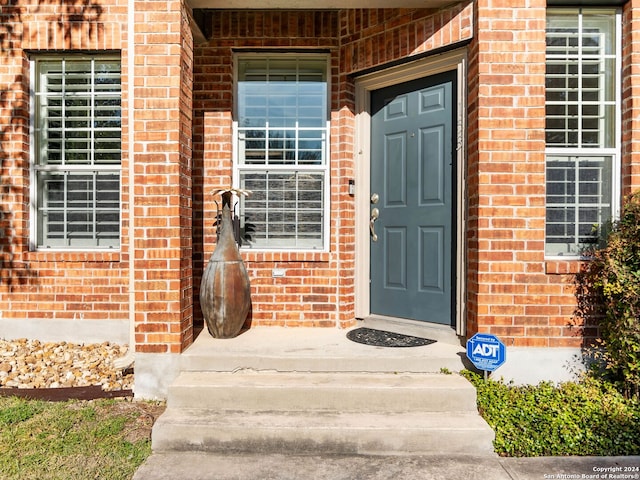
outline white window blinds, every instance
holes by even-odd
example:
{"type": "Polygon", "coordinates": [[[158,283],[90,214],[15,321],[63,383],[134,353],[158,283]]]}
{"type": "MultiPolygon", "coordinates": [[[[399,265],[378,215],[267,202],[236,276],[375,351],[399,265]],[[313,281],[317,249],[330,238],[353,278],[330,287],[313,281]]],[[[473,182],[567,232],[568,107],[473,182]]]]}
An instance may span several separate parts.
{"type": "Polygon", "coordinates": [[[34,178],[36,206],[35,244],[39,248],[114,248],[119,246],[120,226],[121,107],[120,59],[109,57],[66,57],[35,60],[35,107],[34,130],[35,149],[32,169],[34,178]]]}
{"type": "Polygon", "coordinates": [[[595,241],[600,228],[610,220],[614,208],[615,175],[619,149],[617,136],[619,89],[618,81],[619,50],[618,15],[615,9],[567,9],[548,9],[546,39],[546,143],[547,149],[546,172],[546,254],[550,256],[578,255],[585,246],[595,241]]]}
{"type": "Polygon", "coordinates": [[[240,221],[243,245],[256,248],[324,249],[327,201],[328,149],[328,103],[327,60],[325,56],[299,57],[285,55],[270,57],[238,57],[238,67],[236,125],[236,168],[239,186],[254,192],[247,198],[240,201],[240,221]]]}

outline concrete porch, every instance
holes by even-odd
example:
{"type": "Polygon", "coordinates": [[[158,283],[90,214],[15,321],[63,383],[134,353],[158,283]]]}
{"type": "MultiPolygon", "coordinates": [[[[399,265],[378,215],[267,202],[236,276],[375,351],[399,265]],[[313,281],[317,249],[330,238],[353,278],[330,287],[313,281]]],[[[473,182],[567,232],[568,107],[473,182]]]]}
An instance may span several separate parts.
{"type": "Polygon", "coordinates": [[[415,327],[404,324],[395,324],[382,320],[371,319],[359,323],[355,328],[364,327],[390,331],[434,339],[436,343],[425,347],[405,348],[388,348],[367,346],[350,341],[346,335],[350,329],[314,328],[255,327],[245,331],[234,339],[215,339],[203,330],[194,343],[181,356],[181,371],[207,371],[230,372],[249,369],[288,372],[403,372],[438,373],[443,369],[459,371],[465,367],[462,362],[466,360],[465,351],[452,329],[438,326],[415,327]]]}
{"type": "Polygon", "coordinates": [[[425,328],[423,336],[431,338],[441,336],[436,343],[424,347],[394,348],[374,347],[353,342],[346,338],[347,330],[263,327],[250,329],[233,340],[212,339],[205,331],[181,357],[181,372],[169,389],[166,411],[153,427],[152,446],[154,452],[201,451],[220,453],[381,454],[492,453],[493,432],[476,411],[475,389],[460,375],[441,373],[447,371],[456,372],[463,368],[464,351],[453,333],[425,328]]]}

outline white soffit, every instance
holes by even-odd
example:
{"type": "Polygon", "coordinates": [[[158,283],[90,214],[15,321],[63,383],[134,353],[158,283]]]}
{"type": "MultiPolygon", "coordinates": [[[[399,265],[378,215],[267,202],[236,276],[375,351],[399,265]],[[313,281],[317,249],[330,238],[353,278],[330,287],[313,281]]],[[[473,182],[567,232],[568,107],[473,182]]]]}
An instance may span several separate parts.
{"type": "Polygon", "coordinates": [[[438,8],[457,3],[455,0],[396,0],[392,2],[388,0],[187,0],[191,7],[195,9],[286,9],[290,10],[303,9],[321,10],[324,9],[358,9],[362,8],[366,9],[383,8],[438,8]]]}

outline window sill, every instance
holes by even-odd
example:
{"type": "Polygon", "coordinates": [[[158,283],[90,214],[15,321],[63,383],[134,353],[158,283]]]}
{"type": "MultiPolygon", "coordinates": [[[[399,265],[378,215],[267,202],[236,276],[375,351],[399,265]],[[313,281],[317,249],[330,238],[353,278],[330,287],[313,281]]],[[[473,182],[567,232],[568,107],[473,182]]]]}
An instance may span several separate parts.
{"type": "Polygon", "coordinates": [[[574,258],[565,260],[549,259],[545,260],[545,273],[551,275],[560,275],[575,274],[579,273],[581,266],[585,261],[584,259],[580,259],[578,256],[574,258]]]}
{"type": "Polygon", "coordinates": [[[28,252],[26,256],[28,261],[35,262],[121,262],[121,255],[120,251],[63,251],[59,250],[55,251],[50,251],[41,250],[28,252]]]}

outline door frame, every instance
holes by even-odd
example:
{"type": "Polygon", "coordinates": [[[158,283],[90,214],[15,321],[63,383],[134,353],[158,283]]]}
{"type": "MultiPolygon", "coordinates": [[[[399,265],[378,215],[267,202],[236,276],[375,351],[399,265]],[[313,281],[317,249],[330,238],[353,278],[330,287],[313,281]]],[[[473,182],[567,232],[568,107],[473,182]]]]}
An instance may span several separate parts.
{"type": "MultiPolygon", "coordinates": [[[[370,137],[371,129],[371,91],[453,70],[457,71],[457,83],[456,102],[457,106],[456,133],[457,143],[456,147],[457,167],[454,173],[456,177],[456,200],[455,225],[456,229],[455,262],[455,270],[452,274],[455,281],[454,321],[456,334],[463,337],[466,332],[466,257],[465,239],[467,211],[466,196],[466,89],[467,52],[465,47],[428,57],[358,77],[355,82],[356,115],[355,150],[355,305],[356,318],[366,318],[370,316],[370,241],[369,236],[371,141],[370,137]]],[[[435,325],[427,322],[423,322],[427,325],[435,325]]]]}

